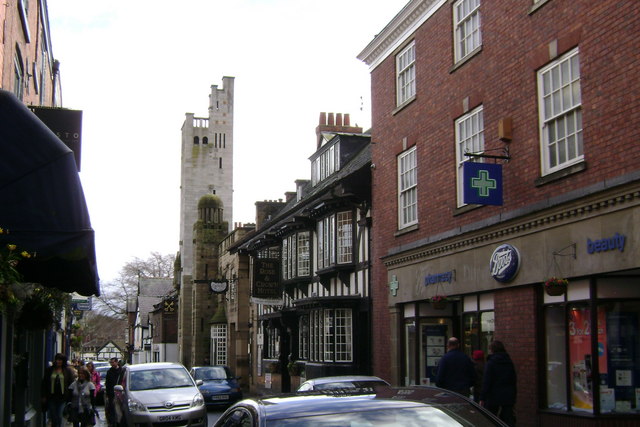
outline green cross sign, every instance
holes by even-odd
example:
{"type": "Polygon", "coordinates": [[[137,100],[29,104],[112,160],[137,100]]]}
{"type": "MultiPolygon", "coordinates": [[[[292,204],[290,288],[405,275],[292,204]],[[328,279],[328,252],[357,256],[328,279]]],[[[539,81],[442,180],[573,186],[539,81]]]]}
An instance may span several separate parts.
{"type": "Polygon", "coordinates": [[[389,283],[390,291],[393,296],[397,296],[397,291],[399,287],[399,283],[397,280],[397,279],[396,275],[393,275],[392,278],[391,282],[389,283]]]}
{"type": "Polygon", "coordinates": [[[467,204],[494,205],[503,205],[503,196],[502,165],[467,161],[463,163],[463,201],[467,204]]]}
{"type": "Polygon", "coordinates": [[[485,170],[478,170],[478,177],[472,178],[471,181],[471,187],[478,189],[479,196],[484,197],[489,197],[489,190],[497,188],[496,179],[489,179],[489,172],[485,170]]]}

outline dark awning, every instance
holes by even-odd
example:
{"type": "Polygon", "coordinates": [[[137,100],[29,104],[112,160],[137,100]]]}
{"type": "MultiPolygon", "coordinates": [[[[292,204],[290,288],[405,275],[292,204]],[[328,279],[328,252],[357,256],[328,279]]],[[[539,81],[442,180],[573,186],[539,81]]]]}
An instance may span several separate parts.
{"type": "Polygon", "coordinates": [[[0,242],[3,246],[9,243],[16,244],[18,249],[36,253],[35,257],[20,262],[17,269],[23,274],[25,282],[32,282],[87,296],[100,294],[95,253],[94,231],[91,227],[89,215],[73,153],[62,141],[10,92],[0,90],[0,227],[9,230],[9,234],[0,234],[0,242]]]}

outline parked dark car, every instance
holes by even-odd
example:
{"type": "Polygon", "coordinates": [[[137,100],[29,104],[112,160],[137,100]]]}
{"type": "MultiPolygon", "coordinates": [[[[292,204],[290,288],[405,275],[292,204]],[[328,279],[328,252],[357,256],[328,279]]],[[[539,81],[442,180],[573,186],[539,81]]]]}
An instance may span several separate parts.
{"type": "Polygon", "coordinates": [[[244,398],[238,382],[240,378],[233,375],[232,371],[226,366],[220,364],[215,366],[205,366],[193,367],[190,371],[191,376],[196,380],[201,380],[202,384],[198,387],[204,398],[207,408],[226,407],[244,398]]]}
{"type": "Polygon", "coordinates": [[[328,390],[320,392],[303,392],[294,394],[243,400],[228,408],[213,426],[216,427],[247,426],[257,427],[266,426],[326,427],[355,426],[386,426],[419,427],[431,425],[444,426],[507,426],[503,422],[471,400],[456,393],[433,387],[400,387],[376,386],[375,389],[368,388],[364,391],[340,389],[328,390]]]}
{"type": "Polygon", "coordinates": [[[141,364],[126,365],[121,384],[114,386],[115,396],[115,402],[116,422],[119,427],[144,425],[183,426],[203,427],[207,426],[207,413],[203,397],[197,387],[199,382],[194,381],[184,366],[178,363],[145,363],[141,364]]]}
{"type": "Polygon", "coordinates": [[[380,385],[390,385],[384,380],[375,376],[350,375],[348,376],[341,376],[321,377],[308,380],[302,383],[299,387],[297,391],[320,390],[344,388],[359,388],[372,387],[380,385]]]}

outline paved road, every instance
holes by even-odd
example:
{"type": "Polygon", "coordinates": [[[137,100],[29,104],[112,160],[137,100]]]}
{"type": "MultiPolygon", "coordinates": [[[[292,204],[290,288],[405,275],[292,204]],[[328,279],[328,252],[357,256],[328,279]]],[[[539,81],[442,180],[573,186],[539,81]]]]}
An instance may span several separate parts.
{"type": "MultiPolygon", "coordinates": [[[[96,427],[107,427],[106,419],[104,410],[104,406],[97,406],[96,409],[98,410],[99,418],[97,418],[96,427]]],[[[217,420],[224,411],[209,411],[207,415],[208,420],[207,421],[207,426],[212,426],[217,420]]],[[[72,423],[67,423],[66,426],[72,426],[72,423]]]]}

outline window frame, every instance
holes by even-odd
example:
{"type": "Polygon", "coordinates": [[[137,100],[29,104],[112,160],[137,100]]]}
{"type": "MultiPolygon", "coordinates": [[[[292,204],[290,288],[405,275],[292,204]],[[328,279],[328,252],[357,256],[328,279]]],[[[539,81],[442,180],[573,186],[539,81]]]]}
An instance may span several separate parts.
{"type": "Polygon", "coordinates": [[[340,147],[338,142],[335,142],[324,148],[322,152],[311,162],[311,170],[312,186],[315,186],[332,175],[340,170],[340,147]]]}
{"type": "Polygon", "coordinates": [[[22,60],[22,56],[19,50],[17,50],[14,56],[14,81],[13,92],[20,101],[22,101],[24,96],[25,76],[24,69],[25,71],[24,65],[22,60]]]}
{"type": "Polygon", "coordinates": [[[334,212],[318,220],[316,224],[315,258],[316,262],[316,271],[320,271],[342,265],[348,265],[354,262],[355,245],[353,232],[355,228],[354,220],[355,216],[353,209],[342,209],[334,212]]]}
{"type": "Polygon", "coordinates": [[[282,239],[281,264],[281,278],[284,280],[293,280],[299,278],[309,278],[311,273],[311,267],[310,263],[311,257],[311,232],[308,230],[293,232],[282,239]],[[307,243],[302,247],[301,243],[307,243]]]}
{"type": "Polygon", "coordinates": [[[540,148],[541,174],[545,176],[564,169],[584,161],[584,147],[582,119],[582,102],[579,48],[576,47],[555,59],[537,72],[537,89],[540,148]],[[562,81],[562,75],[559,75],[559,87],[553,86],[553,70],[557,69],[559,74],[563,72],[563,64],[568,64],[570,75],[568,85],[562,81]],[[555,138],[553,142],[549,141],[550,124],[554,126],[560,124],[565,125],[573,121],[573,133],[569,134],[566,128],[562,129],[563,133],[559,136],[559,132],[554,131],[555,138]],[[552,94],[559,94],[560,113],[549,112],[545,100],[550,98],[549,107],[554,110],[552,94]],[[569,87],[569,98],[574,103],[568,108],[564,108],[563,89],[569,87]],[[555,148],[561,147],[560,142],[564,147],[565,160],[561,162],[559,151],[555,148]],[[574,156],[569,159],[569,144],[574,144],[574,156]],[[545,75],[550,75],[548,83],[552,85],[549,89],[545,84],[545,75]],[[556,158],[556,162],[553,166],[549,159],[553,154],[556,158]],[[577,66],[577,78],[572,78],[574,72],[573,65],[577,66]],[[571,142],[570,136],[574,136],[575,142],[571,142]],[[578,101],[574,99],[576,89],[578,101]],[[572,63],[573,58],[576,58],[576,64],[572,63]],[[552,144],[554,148],[552,152],[552,144]]]}
{"type": "Polygon", "coordinates": [[[457,164],[456,173],[457,205],[458,208],[465,206],[464,199],[464,187],[463,164],[470,161],[481,162],[482,159],[473,157],[465,158],[464,154],[467,148],[472,147],[471,153],[483,154],[485,150],[484,133],[484,127],[483,106],[482,104],[455,120],[454,125],[455,142],[456,146],[456,160],[457,164]],[[471,134],[465,134],[463,139],[461,139],[461,125],[467,128],[467,124],[470,124],[469,129],[471,134]],[[474,120],[478,127],[476,132],[473,131],[474,120]]]}
{"type": "Polygon", "coordinates": [[[415,40],[413,40],[396,55],[396,106],[399,107],[414,99],[416,95],[416,55],[415,40]]]}
{"type": "Polygon", "coordinates": [[[482,47],[481,18],[480,10],[481,0],[457,0],[453,5],[453,13],[452,11],[453,22],[454,63],[458,63],[465,60],[471,56],[482,47]],[[464,15],[461,18],[459,10],[464,4],[470,2],[476,2],[475,6],[464,15]],[[470,40],[473,42],[477,33],[477,43],[472,43],[472,46],[467,46],[466,42],[470,40]],[[465,24],[470,24],[472,28],[467,28],[465,24]],[[477,19],[477,24],[474,23],[477,19]],[[464,51],[461,47],[464,46],[464,51]]]}
{"type": "Polygon", "coordinates": [[[308,316],[302,316],[299,321],[300,326],[303,322],[303,317],[308,322],[307,326],[308,340],[305,336],[301,326],[299,332],[299,344],[300,358],[304,359],[302,351],[304,351],[303,342],[308,342],[308,360],[313,362],[332,363],[352,363],[354,359],[354,313],[352,308],[344,307],[320,308],[311,310],[308,316]]]}
{"type": "Polygon", "coordinates": [[[398,181],[397,185],[398,193],[398,228],[402,229],[418,223],[418,201],[417,186],[418,182],[417,177],[417,147],[415,145],[397,156],[397,167],[398,181]],[[407,164],[403,161],[410,156],[414,157],[413,158],[412,164],[407,164]],[[404,177],[410,175],[408,179],[412,182],[408,182],[406,188],[404,185],[404,177]],[[411,212],[411,218],[408,218],[408,215],[404,215],[409,209],[411,212]],[[410,167],[405,170],[404,165],[410,167]]]}

